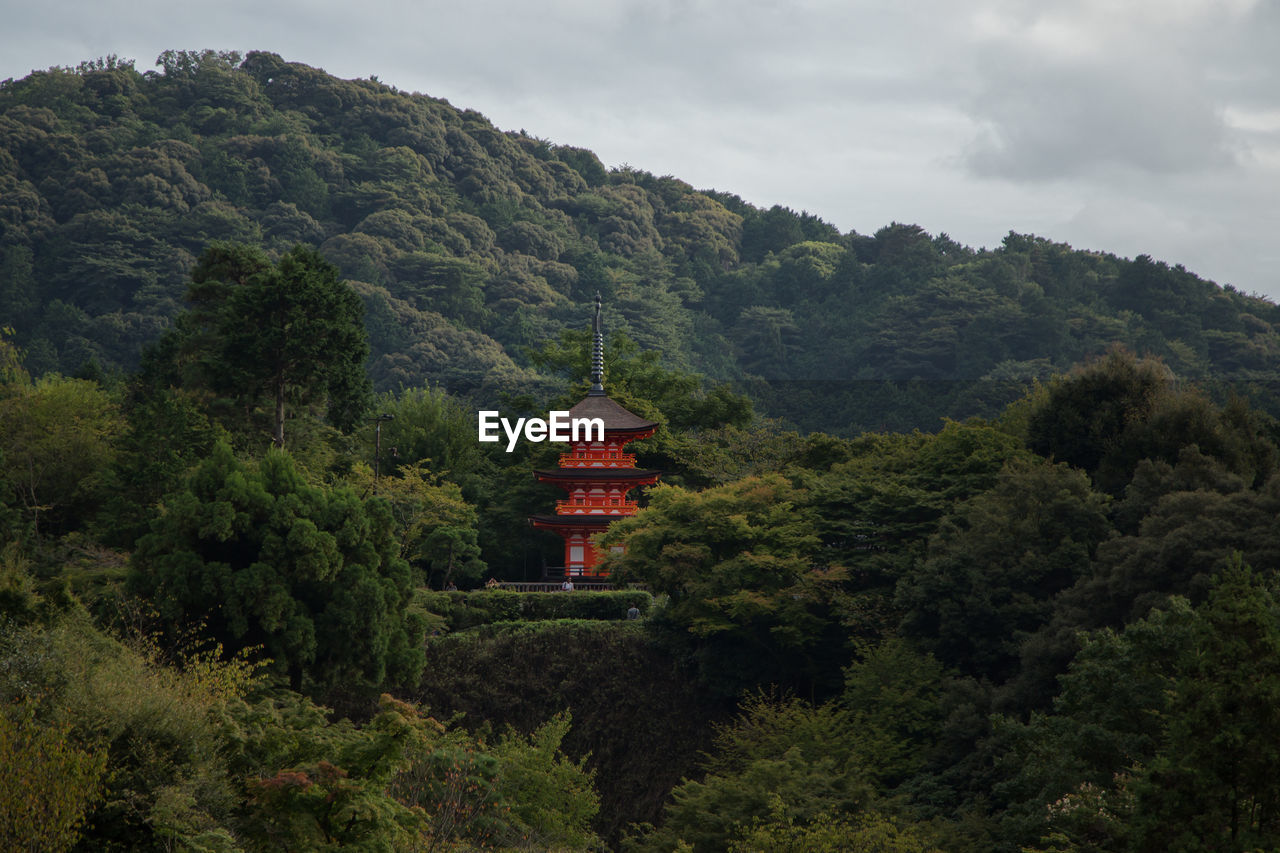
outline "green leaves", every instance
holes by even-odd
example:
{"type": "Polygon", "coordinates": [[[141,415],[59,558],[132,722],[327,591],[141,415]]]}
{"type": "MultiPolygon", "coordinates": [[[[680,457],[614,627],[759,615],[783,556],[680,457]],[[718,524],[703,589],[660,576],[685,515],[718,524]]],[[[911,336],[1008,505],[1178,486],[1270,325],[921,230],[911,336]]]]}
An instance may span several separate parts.
{"type": "Polygon", "coordinates": [[[241,432],[266,422],[275,447],[283,447],[287,407],[314,407],[326,413],[331,424],[346,431],[352,429],[367,407],[371,386],[364,369],[369,350],[363,323],[363,303],[351,288],[339,280],[336,269],[313,250],[298,245],[272,266],[260,249],[236,244],[215,243],[207,249],[195,266],[187,298],[192,308],[176,321],[176,330],[152,352],[148,370],[155,380],[211,391],[225,400],[219,407],[225,422],[241,432]]]}
{"type": "MultiPolygon", "coordinates": [[[[700,642],[701,652],[715,656],[726,652],[739,658],[739,665],[713,675],[744,687],[759,679],[813,677],[817,674],[813,657],[833,651],[823,647],[834,624],[829,609],[832,595],[846,575],[839,569],[821,568],[815,561],[820,543],[809,514],[799,506],[803,496],[780,475],[749,478],[696,493],[669,486],[652,490],[649,507],[637,516],[614,523],[601,540],[604,547],[624,543],[627,552],[608,557],[608,566],[618,581],[645,583],[651,591],[671,597],[663,618],[700,642]]],[[[721,668],[704,665],[704,678],[721,668]]]]}
{"type": "Polygon", "coordinates": [[[346,490],[326,491],[304,484],[288,455],[273,451],[256,468],[237,461],[225,445],[218,445],[211,458],[192,474],[187,489],[172,496],[149,534],[140,541],[133,562],[132,586],[157,602],[170,625],[178,626],[208,612],[211,632],[231,650],[258,645],[297,689],[307,673],[313,690],[342,685],[357,689],[412,679],[421,668],[422,652],[415,647],[423,626],[408,613],[411,585],[409,567],[400,559],[378,501],[367,506],[346,490]]]}

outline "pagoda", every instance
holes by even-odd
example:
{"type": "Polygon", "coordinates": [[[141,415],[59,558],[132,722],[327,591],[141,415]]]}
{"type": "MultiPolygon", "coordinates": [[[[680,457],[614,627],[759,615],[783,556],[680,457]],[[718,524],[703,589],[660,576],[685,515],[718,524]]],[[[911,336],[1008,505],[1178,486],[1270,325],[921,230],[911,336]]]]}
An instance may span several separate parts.
{"type": "Polygon", "coordinates": [[[554,531],[565,540],[564,573],[565,578],[604,579],[608,574],[597,569],[601,556],[592,540],[593,536],[606,530],[615,519],[636,514],[638,506],[627,494],[636,487],[656,483],[661,472],[637,468],[635,455],[624,452],[626,443],[653,435],[659,424],[644,419],[627,410],[606,395],[603,384],[603,336],[601,326],[601,298],[597,293],[594,325],[591,388],[586,397],[569,410],[570,419],[600,419],[603,423],[603,436],[588,436],[599,440],[571,442],[569,451],[561,454],[556,469],[534,471],[537,480],[554,483],[566,491],[568,497],[557,502],[555,515],[535,515],[530,519],[533,526],[554,531]]]}

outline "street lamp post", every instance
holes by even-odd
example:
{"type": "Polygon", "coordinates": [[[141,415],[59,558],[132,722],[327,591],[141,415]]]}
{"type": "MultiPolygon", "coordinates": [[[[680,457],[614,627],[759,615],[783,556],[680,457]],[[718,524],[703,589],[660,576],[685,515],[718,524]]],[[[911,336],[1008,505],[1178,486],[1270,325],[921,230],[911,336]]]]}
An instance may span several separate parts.
{"type": "Polygon", "coordinates": [[[387,413],[383,413],[369,419],[375,423],[375,478],[373,492],[376,495],[378,491],[378,483],[380,476],[380,459],[381,455],[380,444],[380,437],[381,427],[384,422],[394,419],[394,415],[387,413]]]}

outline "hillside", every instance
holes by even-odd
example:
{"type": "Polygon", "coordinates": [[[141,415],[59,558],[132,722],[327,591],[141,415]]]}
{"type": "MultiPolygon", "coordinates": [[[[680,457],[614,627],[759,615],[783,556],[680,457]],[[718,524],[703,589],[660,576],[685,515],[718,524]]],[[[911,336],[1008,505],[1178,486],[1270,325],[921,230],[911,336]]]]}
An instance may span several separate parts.
{"type": "Polygon", "coordinates": [[[593,153],[495,129],[480,115],[368,80],[344,81],[269,54],[168,54],[146,75],[113,58],[0,85],[0,849],[143,851],[403,850],[984,853],[1280,850],[1280,504],[1279,307],[1145,257],[1128,260],[1016,234],[982,252],[898,223],[867,236],[632,169],[606,170],[593,153]],[[598,289],[606,299],[608,397],[660,426],[627,449],[663,476],[595,540],[612,591],[523,592],[491,586],[565,575],[563,540],[528,523],[564,493],[532,475],[557,463],[561,446],[529,439],[510,450],[476,440],[476,404],[492,400],[523,414],[574,403],[585,390],[589,307],[598,289]]]}
{"type": "Polygon", "coordinates": [[[813,215],[751,206],[729,192],[698,191],[675,177],[605,167],[591,151],[496,128],[481,115],[426,95],[402,92],[373,80],[343,80],[268,53],[167,52],[158,71],[144,72],[112,57],[0,83],[0,324],[12,326],[30,372],[75,374],[88,364],[128,370],[180,311],[193,261],[212,240],[259,244],[276,255],[298,243],[315,245],[351,281],[365,302],[374,386],[387,391],[436,384],[463,395],[526,390],[538,383],[526,351],[583,324],[590,297],[604,293],[608,328],[623,332],[672,367],[743,385],[762,412],[804,428],[854,435],[863,429],[935,428],[941,415],[991,414],[1022,393],[1026,380],[1059,372],[1116,344],[1159,356],[1184,380],[1274,381],[1280,357],[1280,307],[1146,257],[1130,260],[1012,233],[996,249],[976,250],[910,225],[889,224],[872,235],[844,234],[813,215]]]}

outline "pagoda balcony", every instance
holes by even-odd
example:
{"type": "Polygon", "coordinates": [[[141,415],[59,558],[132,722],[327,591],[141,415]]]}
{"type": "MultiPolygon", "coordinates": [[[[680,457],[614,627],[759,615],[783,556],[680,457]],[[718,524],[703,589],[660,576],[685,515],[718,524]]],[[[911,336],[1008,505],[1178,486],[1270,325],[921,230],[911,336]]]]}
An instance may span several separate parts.
{"type": "Polygon", "coordinates": [[[636,467],[636,458],[634,454],[617,451],[573,451],[560,454],[559,461],[559,466],[563,468],[582,467],[630,468],[636,467]]]}
{"type": "Polygon", "coordinates": [[[583,503],[570,500],[558,500],[556,504],[556,514],[561,515],[599,515],[628,516],[633,515],[637,512],[639,507],[632,503],[583,503]]]}

